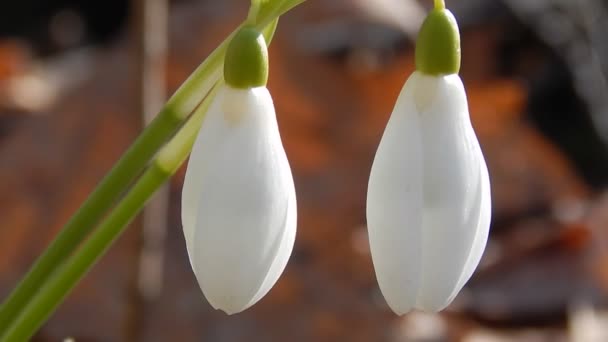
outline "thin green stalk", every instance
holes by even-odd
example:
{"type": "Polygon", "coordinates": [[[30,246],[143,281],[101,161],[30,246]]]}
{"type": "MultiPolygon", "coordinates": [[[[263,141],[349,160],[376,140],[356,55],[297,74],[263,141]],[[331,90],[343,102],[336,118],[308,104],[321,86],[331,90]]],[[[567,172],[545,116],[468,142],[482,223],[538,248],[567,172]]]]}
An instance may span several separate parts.
{"type": "Polygon", "coordinates": [[[21,309],[49,276],[76,248],[128,188],[162,146],[171,138],[221,75],[221,68],[227,40],[214,51],[196,70],[193,74],[172,97],[157,116],[145,129],[70,219],[9,296],[0,307],[0,333],[6,329],[21,309]]]}
{"type": "Polygon", "coordinates": [[[161,170],[155,166],[151,166],[143,175],[116,208],[74,255],[56,271],[46,284],[40,289],[16,319],[15,322],[2,338],[2,342],[17,341],[25,341],[29,340],[89,268],[103,253],[126,225],[132,220],[154,193],[171,175],[161,170]]]}
{"type": "Polygon", "coordinates": [[[151,165],[143,174],[128,193],[108,216],[73,255],[63,264],[37,292],[16,318],[14,322],[0,338],[0,342],[19,341],[28,340],[48,318],[74,287],[87,272],[101,257],[126,228],[156,191],[161,186],[171,177],[188,156],[201,124],[217,88],[214,88],[186,124],[167,145],[163,147],[151,165]],[[164,162],[158,162],[162,158],[164,162]]]}
{"type": "MultiPolygon", "coordinates": [[[[224,54],[231,35],[200,65],[171,98],[155,119],[142,133],[120,159],[63,228],[59,234],[33,265],[0,307],[0,333],[6,330],[20,311],[48,278],[77,247],[137,177],[160,148],[175,132],[208,92],[211,87],[219,78],[224,54]]],[[[264,27],[284,13],[305,0],[290,0],[282,2],[266,16],[260,16],[255,26],[264,27]]]]}
{"type": "Polygon", "coordinates": [[[64,227],[55,239],[39,258],[0,308],[0,332],[4,331],[10,324],[12,320],[42,284],[54,270],[56,266],[65,260],[111,207],[122,193],[140,173],[157,151],[174,133],[179,126],[181,122],[174,119],[174,115],[159,115],[137,139],[64,227]]]}

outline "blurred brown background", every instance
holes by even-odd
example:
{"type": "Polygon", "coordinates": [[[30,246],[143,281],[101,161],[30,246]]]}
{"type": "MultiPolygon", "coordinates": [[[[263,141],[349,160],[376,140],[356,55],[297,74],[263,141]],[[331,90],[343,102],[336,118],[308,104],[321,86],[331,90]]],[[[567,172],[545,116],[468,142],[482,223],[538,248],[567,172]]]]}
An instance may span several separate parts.
{"type": "MultiPolygon", "coordinates": [[[[367,179],[375,149],[401,86],[413,68],[413,37],[431,1],[399,0],[311,0],[282,19],[271,53],[271,88],[277,108],[282,137],[294,172],[299,206],[297,245],[285,272],[268,296],[250,310],[230,317],[213,310],[204,300],[189,266],[178,215],[183,170],[173,180],[166,195],[157,198],[156,219],[139,220],[120,239],[38,334],[35,341],[59,341],[69,336],[82,341],[608,341],[608,152],[608,98],[606,76],[608,69],[608,6],[601,0],[447,0],[462,27],[463,59],[461,75],[467,88],[472,118],[490,169],[494,210],[490,241],[478,271],[454,303],[440,315],[413,313],[400,318],[390,312],[377,288],[367,245],[364,210],[367,179]],[[163,216],[163,198],[169,199],[163,216]]],[[[145,5],[159,1],[25,0],[0,4],[0,299],[5,295],[142,128],[142,109],[153,107],[157,95],[141,103],[141,80],[158,95],[165,84],[169,95],[245,15],[248,1],[174,0],[169,6],[168,61],[163,62],[163,11],[151,22],[160,45],[147,69],[142,67],[141,32],[133,20],[145,5]]]]}

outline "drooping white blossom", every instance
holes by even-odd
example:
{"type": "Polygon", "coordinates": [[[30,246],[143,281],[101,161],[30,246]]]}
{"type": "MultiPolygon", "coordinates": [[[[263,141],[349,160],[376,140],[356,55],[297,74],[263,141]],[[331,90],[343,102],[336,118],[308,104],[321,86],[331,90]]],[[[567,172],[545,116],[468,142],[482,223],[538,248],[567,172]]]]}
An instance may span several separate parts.
{"type": "Polygon", "coordinates": [[[465,91],[458,74],[432,76],[416,71],[410,77],[402,89],[377,151],[369,180],[367,202],[367,221],[372,258],[380,289],[392,310],[403,315],[411,310],[438,311],[449,305],[471,276],[479,262],[487,241],[491,215],[490,185],[488,171],[478,141],[471,125],[465,91]]]}
{"type": "Polygon", "coordinates": [[[285,268],[293,248],[296,231],[296,201],[294,185],[290,167],[280,137],[272,99],[266,87],[239,89],[223,85],[208,112],[195,143],[188,166],[182,194],[182,222],[188,253],[195,275],[206,298],[213,307],[231,314],[243,311],[261,299],[275,283],[285,268]]]}

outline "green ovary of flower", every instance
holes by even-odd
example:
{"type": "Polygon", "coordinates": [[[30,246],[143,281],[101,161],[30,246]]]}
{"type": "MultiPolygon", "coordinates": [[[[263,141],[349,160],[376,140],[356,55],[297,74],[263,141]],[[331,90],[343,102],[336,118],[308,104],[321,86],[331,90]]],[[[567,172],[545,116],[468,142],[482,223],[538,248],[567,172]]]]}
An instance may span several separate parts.
{"type": "Polygon", "coordinates": [[[247,89],[266,85],[268,78],[268,55],[267,46],[264,37],[260,32],[253,28],[245,27],[236,34],[228,46],[226,53],[224,67],[224,76],[226,83],[234,88],[247,89]]]}
{"type": "Polygon", "coordinates": [[[415,54],[416,62],[416,69],[428,75],[442,75],[455,74],[459,72],[461,60],[460,35],[456,20],[450,11],[441,7],[437,7],[429,13],[420,30],[417,41],[415,54]]]}

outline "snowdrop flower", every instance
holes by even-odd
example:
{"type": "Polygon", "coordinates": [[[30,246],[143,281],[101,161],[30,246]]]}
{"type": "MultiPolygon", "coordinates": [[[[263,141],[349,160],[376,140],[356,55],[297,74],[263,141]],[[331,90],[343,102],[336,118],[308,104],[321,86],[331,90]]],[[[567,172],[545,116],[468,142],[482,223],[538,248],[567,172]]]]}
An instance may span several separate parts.
{"type": "Polygon", "coordinates": [[[228,47],[224,72],[226,83],[219,91],[208,111],[192,151],[186,174],[182,196],[182,222],[189,257],[195,274],[204,295],[213,307],[232,314],[245,310],[261,299],[277,281],[286,265],[293,248],[296,230],[296,199],[292,174],[280,137],[272,99],[266,87],[268,63],[266,44],[262,35],[253,29],[246,28],[239,32],[228,47]]]}
{"type": "Polygon", "coordinates": [[[429,14],[420,31],[416,49],[416,70],[409,78],[401,91],[378,148],[369,179],[367,202],[367,219],[371,253],[379,286],[390,308],[397,314],[404,314],[412,310],[439,311],[448,306],[471,276],[479,262],[487,242],[491,211],[490,184],[486,164],[470,121],[465,90],[457,73],[460,66],[460,41],[457,24],[453,16],[444,6],[442,1],[436,1],[436,8],[429,14]]]}

